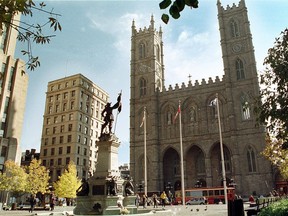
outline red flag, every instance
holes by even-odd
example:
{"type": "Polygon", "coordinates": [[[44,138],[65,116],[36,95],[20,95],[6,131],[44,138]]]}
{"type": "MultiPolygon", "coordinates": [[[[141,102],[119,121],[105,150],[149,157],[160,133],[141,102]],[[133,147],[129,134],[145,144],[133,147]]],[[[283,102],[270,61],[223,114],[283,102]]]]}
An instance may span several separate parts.
{"type": "Polygon", "coordinates": [[[177,118],[181,111],[180,105],[179,103],[178,109],[174,117],[173,121],[174,125],[177,118]]]}

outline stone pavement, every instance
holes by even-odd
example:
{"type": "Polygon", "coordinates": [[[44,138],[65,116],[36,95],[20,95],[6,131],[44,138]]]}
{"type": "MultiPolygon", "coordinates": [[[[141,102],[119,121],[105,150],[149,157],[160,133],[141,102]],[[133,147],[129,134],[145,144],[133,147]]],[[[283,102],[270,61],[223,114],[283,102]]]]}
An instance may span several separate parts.
{"type": "MultiPolygon", "coordinates": [[[[165,211],[163,211],[161,207],[158,207],[155,212],[150,215],[152,215],[158,216],[156,215],[175,216],[175,215],[184,216],[228,216],[227,206],[222,204],[218,205],[207,205],[207,209],[205,205],[190,205],[184,206],[180,205],[172,206],[167,206],[165,207],[165,211]]],[[[55,211],[35,211],[32,213],[30,213],[26,210],[0,211],[0,216],[19,216],[30,216],[34,215],[51,216],[64,215],[68,216],[72,215],[74,207],[69,206],[65,207],[56,206],[54,210],[55,211]]],[[[138,211],[139,213],[144,210],[142,206],[140,206],[138,211]]],[[[151,211],[154,210],[151,206],[148,206],[147,209],[151,209],[151,211]]]]}

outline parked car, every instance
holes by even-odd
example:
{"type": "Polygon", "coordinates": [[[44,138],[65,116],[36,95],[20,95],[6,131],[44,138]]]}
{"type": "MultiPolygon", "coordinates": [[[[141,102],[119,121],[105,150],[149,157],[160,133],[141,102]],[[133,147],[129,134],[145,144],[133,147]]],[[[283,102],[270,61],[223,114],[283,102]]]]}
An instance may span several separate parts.
{"type": "Polygon", "coordinates": [[[186,204],[187,205],[204,205],[205,203],[205,199],[201,197],[202,198],[193,198],[187,201],[186,204]]]}

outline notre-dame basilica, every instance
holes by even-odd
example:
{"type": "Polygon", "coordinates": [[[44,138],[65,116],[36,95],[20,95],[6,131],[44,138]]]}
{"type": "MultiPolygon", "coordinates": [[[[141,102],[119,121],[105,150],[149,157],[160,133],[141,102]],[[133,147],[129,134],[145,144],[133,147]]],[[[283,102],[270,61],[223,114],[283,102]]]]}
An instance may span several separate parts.
{"type": "Polygon", "coordinates": [[[164,84],[164,68],[162,30],[154,29],[154,21],[152,17],[148,28],[137,30],[133,20],[132,27],[131,50],[131,75],[130,122],[130,172],[135,184],[141,184],[144,180],[144,135],[143,128],[139,127],[142,121],[145,106],[147,115],[146,122],[147,128],[146,132],[147,166],[147,191],[161,191],[171,185],[172,192],[181,188],[181,161],[179,124],[173,124],[173,119],[177,111],[179,99],[181,107],[184,184],[185,188],[192,188],[199,184],[203,187],[214,187],[223,185],[221,162],[220,140],[218,122],[218,113],[215,107],[208,105],[214,100],[217,92],[219,103],[219,114],[221,125],[227,186],[233,182],[236,188],[236,193],[243,196],[253,194],[267,194],[274,188],[277,175],[273,175],[271,164],[261,154],[265,146],[265,128],[256,126],[256,117],[253,112],[254,100],[259,94],[259,86],[251,32],[245,1],[241,0],[238,5],[228,6],[224,8],[219,0],[217,4],[223,63],[224,67],[224,76],[198,82],[178,85],[166,88],[164,84]]]}

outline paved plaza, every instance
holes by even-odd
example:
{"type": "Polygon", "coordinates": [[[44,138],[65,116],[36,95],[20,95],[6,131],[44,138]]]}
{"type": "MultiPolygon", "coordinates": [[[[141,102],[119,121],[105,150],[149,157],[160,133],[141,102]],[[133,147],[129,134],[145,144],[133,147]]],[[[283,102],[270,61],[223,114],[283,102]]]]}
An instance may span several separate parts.
{"type": "MultiPolygon", "coordinates": [[[[157,211],[152,211],[155,209],[150,206],[146,207],[149,211],[151,208],[151,215],[160,216],[164,215],[167,216],[173,216],[177,215],[182,216],[192,216],[190,215],[197,216],[228,216],[227,206],[225,205],[207,205],[207,209],[205,205],[193,205],[183,206],[180,205],[176,206],[166,206],[164,211],[163,209],[159,207],[155,210],[157,211]]],[[[0,211],[0,215],[7,216],[11,215],[12,216],[29,216],[36,215],[49,216],[64,215],[68,216],[69,215],[73,215],[73,208],[75,207],[64,207],[56,206],[54,211],[35,211],[32,213],[30,213],[26,210],[0,211]]],[[[139,207],[139,213],[144,211],[143,206],[139,207]]],[[[145,214],[148,215],[150,214],[145,214]]]]}

